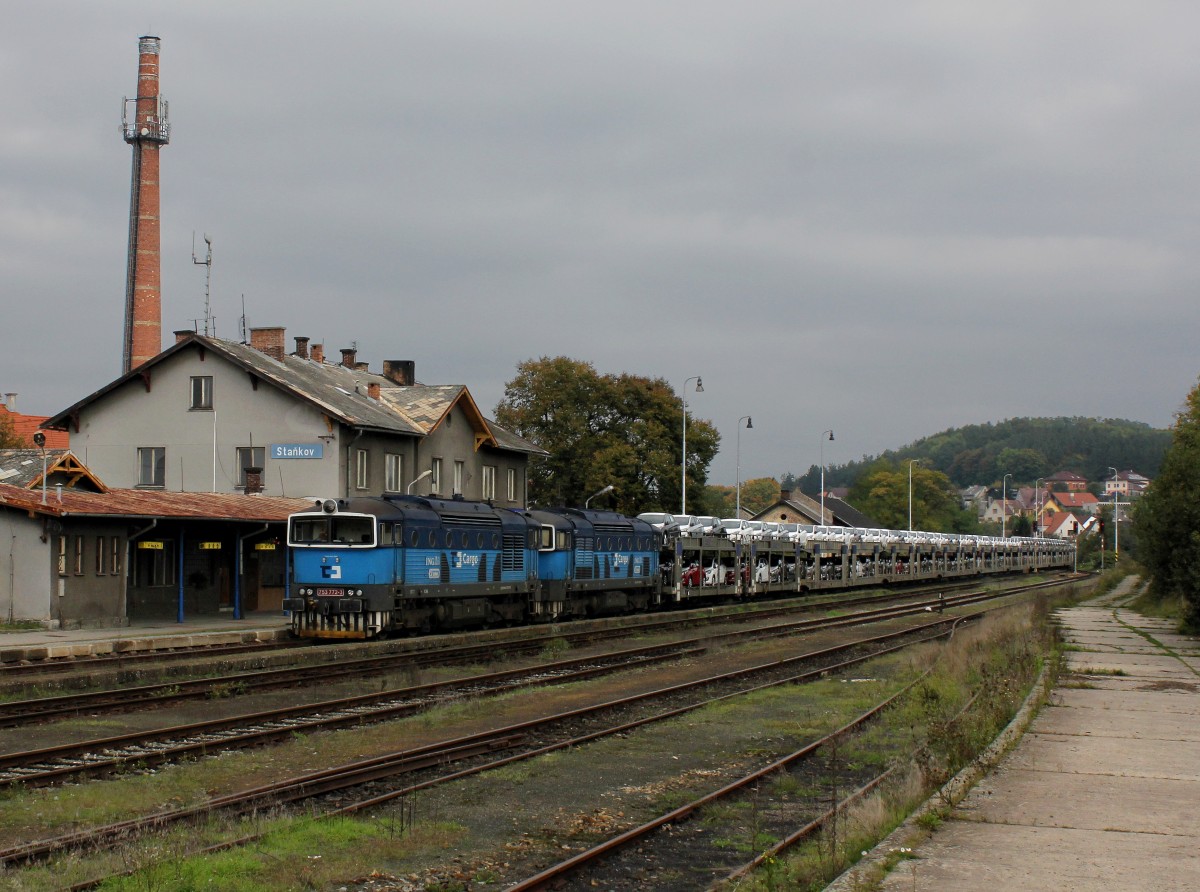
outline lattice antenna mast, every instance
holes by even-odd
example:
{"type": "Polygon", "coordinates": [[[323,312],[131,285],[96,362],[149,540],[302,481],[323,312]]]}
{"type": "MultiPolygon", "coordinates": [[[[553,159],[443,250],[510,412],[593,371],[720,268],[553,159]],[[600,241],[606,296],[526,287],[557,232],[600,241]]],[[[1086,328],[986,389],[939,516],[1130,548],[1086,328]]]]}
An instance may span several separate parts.
{"type": "Polygon", "coordinates": [[[204,336],[215,335],[215,321],[211,314],[210,292],[212,263],[213,258],[212,249],[212,242],[206,233],[203,237],[207,247],[205,260],[196,259],[194,233],[193,231],[192,261],[194,265],[206,265],[205,299],[204,308],[204,336]]]}
{"type": "Polygon", "coordinates": [[[244,344],[248,343],[246,323],[245,301],[244,292],[241,296],[242,308],[242,312],[240,321],[241,331],[241,342],[244,344]]]}

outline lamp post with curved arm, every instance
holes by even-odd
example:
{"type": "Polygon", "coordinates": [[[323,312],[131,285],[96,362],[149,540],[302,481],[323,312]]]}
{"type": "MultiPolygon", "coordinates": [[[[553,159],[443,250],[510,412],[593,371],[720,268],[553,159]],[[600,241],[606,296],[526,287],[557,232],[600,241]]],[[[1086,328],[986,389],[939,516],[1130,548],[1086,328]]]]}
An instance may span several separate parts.
{"type": "Polygon", "coordinates": [[[745,426],[748,430],[753,428],[751,416],[743,416],[738,419],[737,426],[737,439],[736,460],[737,466],[736,489],[736,504],[735,517],[741,520],[740,507],[740,435],[742,428],[741,421],[747,421],[745,426]]]}
{"type": "Polygon", "coordinates": [[[1007,508],[1006,485],[1007,479],[1013,476],[1012,472],[1004,475],[1002,482],[1002,503],[1001,507],[1002,521],[1002,539],[1006,538],[1006,522],[1007,508]]]}
{"type": "Polygon", "coordinates": [[[1040,538],[1042,525],[1041,518],[1041,484],[1044,478],[1036,478],[1035,483],[1035,537],[1040,538]]]}
{"type": "Polygon", "coordinates": [[[825,492],[825,468],[823,458],[823,445],[826,440],[834,441],[834,434],[832,428],[822,431],[820,439],[820,515],[821,513],[820,521],[821,525],[825,525],[825,510],[824,506],[825,492]]]}
{"type": "Polygon", "coordinates": [[[1119,490],[1117,484],[1119,480],[1119,473],[1115,467],[1110,466],[1109,470],[1113,471],[1114,488],[1113,491],[1113,505],[1114,509],[1113,516],[1114,540],[1114,567],[1119,559],[1119,490]]]}
{"type": "Polygon", "coordinates": [[[913,530],[913,513],[912,509],[913,501],[912,468],[914,463],[920,463],[921,459],[910,459],[908,462],[908,530],[911,534],[913,530]]]}
{"type": "Polygon", "coordinates": [[[686,472],[687,450],[686,442],[687,424],[687,412],[686,391],[688,383],[695,380],[696,384],[695,392],[699,393],[703,392],[702,378],[698,375],[686,379],[680,392],[682,407],[682,439],[681,462],[681,515],[686,515],[686,472]]]}

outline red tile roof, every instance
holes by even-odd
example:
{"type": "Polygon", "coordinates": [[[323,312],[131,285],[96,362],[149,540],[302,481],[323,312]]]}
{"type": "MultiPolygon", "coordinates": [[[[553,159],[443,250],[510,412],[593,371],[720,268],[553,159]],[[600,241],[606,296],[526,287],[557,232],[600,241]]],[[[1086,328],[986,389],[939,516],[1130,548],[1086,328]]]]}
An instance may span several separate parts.
{"type": "Polygon", "coordinates": [[[313,500],[268,497],[257,495],[166,492],[158,490],[129,490],[115,489],[105,493],[86,492],[74,489],[63,489],[60,502],[56,489],[48,491],[46,503],[42,504],[42,492],[0,483],[0,505],[56,516],[96,516],[277,522],[285,520],[290,514],[311,507],[313,500]]]}
{"type": "MultiPolygon", "coordinates": [[[[6,406],[0,403],[0,417],[11,421],[14,434],[29,446],[33,446],[33,434],[42,429],[42,425],[50,416],[34,416],[11,412],[6,406]]],[[[69,435],[66,431],[52,430],[45,430],[46,441],[45,446],[49,449],[66,449],[69,445],[69,435]]]]}

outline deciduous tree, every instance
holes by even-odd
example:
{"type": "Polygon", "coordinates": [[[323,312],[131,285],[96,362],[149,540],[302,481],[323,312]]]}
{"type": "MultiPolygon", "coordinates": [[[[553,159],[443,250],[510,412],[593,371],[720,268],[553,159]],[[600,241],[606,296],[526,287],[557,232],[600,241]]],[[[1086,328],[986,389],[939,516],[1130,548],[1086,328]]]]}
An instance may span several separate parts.
{"type": "MultiPolygon", "coordinates": [[[[563,357],[544,357],[521,363],[496,410],[496,421],[550,452],[549,458],[532,463],[529,473],[529,500],[541,505],[581,505],[590,495],[611,484],[614,488],[612,495],[593,502],[592,507],[609,507],[631,514],[649,511],[677,511],[681,500],[682,403],[668,381],[633,375],[600,375],[590,363],[563,357]]],[[[710,422],[689,416],[687,433],[689,498],[702,492],[720,437],[710,422]]]]}
{"type": "Polygon", "coordinates": [[[1164,458],[1160,472],[1133,511],[1140,558],[1151,577],[1153,592],[1161,598],[1177,597],[1183,600],[1186,609],[1185,624],[1191,631],[1200,630],[1200,383],[1188,395],[1184,406],[1177,415],[1170,445],[1164,458]]]}

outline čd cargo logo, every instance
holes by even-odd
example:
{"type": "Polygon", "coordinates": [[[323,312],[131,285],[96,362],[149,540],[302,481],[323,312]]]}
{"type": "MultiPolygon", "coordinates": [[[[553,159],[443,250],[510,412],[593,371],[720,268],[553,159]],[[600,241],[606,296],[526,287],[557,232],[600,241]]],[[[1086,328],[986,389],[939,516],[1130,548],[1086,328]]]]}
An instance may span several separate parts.
{"type": "Polygon", "coordinates": [[[323,579],[340,579],[342,576],[340,565],[322,565],[321,570],[323,579]]]}

